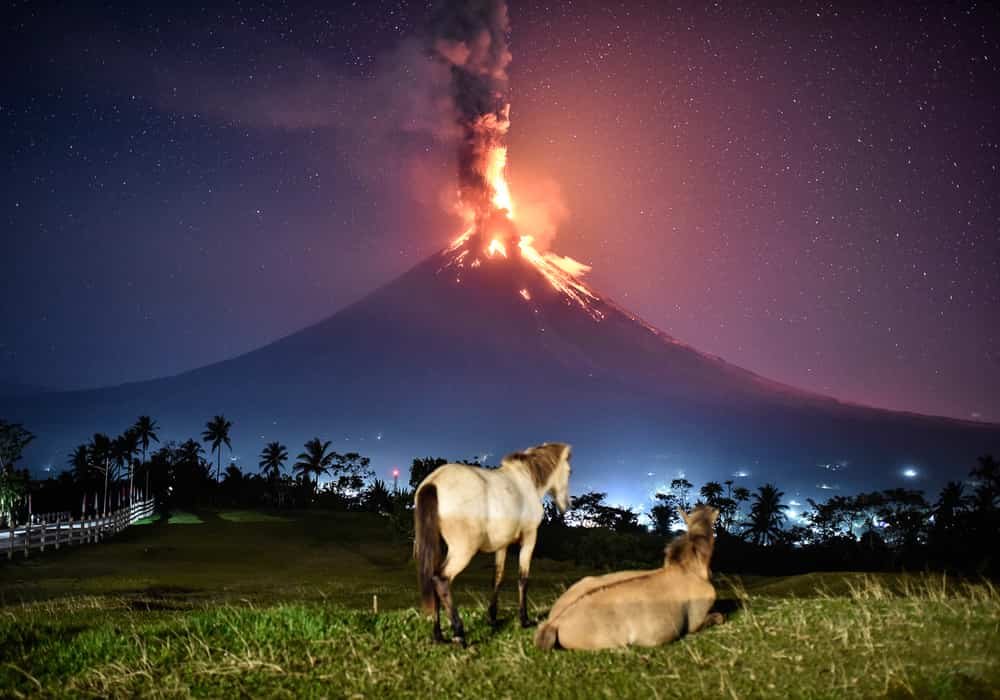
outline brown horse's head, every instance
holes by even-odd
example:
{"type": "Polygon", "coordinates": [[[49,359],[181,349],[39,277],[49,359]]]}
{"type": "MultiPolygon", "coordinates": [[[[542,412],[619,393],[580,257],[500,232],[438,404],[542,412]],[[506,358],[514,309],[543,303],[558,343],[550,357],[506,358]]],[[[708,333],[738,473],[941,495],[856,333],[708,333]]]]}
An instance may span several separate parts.
{"type": "Polygon", "coordinates": [[[687,532],[671,541],[666,548],[665,565],[677,565],[708,578],[710,574],[709,565],[714,548],[714,526],[719,514],[717,509],[709,506],[701,505],[690,512],[678,511],[687,526],[687,532]]]}
{"type": "Polygon", "coordinates": [[[714,526],[719,514],[718,509],[705,505],[699,505],[687,514],[680,508],[679,513],[687,528],[687,533],[692,536],[697,535],[702,535],[714,538],[714,526]]]}

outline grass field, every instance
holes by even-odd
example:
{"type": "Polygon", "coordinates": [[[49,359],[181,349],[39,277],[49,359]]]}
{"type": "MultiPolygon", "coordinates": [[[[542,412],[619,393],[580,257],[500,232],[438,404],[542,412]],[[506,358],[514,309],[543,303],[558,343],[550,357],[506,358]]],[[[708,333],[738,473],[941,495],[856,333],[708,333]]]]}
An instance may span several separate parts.
{"type": "MultiPolygon", "coordinates": [[[[1000,595],[990,584],[971,584],[929,576],[812,575],[785,578],[727,579],[718,584],[733,610],[726,624],[662,648],[595,653],[538,652],[532,645],[532,634],[515,624],[514,566],[501,606],[506,622],[494,631],[485,621],[485,602],[492,570],[491,556],[478,558],[455,584],[471,644],[468,649],[430,644],[429,624],[413,609],[417,591],[407,543],[394,540],[383,519],[373,516],[320,513],[270,514],[241,511],[177,513],[170,519],[132,527],[110,543],[43,553],[0,566],[0,696],[50,696],[451,697],[832,697],[1000,697],[1000,595]],[[372,595],[378,595],[379,614],[372,613],[372,595]]],[[[558,593],[585,572],[563,563],[535,560],[531,590],[535,616],[541,616],[558,593]]]]}

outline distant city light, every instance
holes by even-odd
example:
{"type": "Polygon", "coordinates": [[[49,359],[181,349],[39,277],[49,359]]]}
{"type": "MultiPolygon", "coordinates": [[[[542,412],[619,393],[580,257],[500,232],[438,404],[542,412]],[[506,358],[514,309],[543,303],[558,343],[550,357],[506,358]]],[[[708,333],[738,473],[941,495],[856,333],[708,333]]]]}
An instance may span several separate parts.
{"type": "Polygon", "coordinates": [[[398,478],[400,474],[400,472],[399,468],[393,468],[392,473],[393,478],[398,478]]]}
{"type": "Polygon", "coordinates": [[[904,469],[902,473],[904,477],[911,479],[917,477],[918,473],[917,470],[911,467],[909,467],[904,469]]]}

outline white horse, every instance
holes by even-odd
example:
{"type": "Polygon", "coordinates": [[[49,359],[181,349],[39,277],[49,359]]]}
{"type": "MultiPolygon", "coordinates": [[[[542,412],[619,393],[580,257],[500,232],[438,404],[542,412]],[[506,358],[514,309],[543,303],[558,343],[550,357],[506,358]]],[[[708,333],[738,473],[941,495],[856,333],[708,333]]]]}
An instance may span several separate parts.
{"type": "Polygon", "coordinates": [[[499,469],[493,470],[458,464],[444,464],[422,481],[415,494],[415,538],[414,549],[423,608],[434,616],[434,641],[444,641],[440,621],[440,609],[443,604],[450,617],[454,641],[464,643],[464,629],[450,590],[451,583],[477,552],[495,552],[495,573],[493,593],[489,609],[491,623],[496,623],[497,597],[503,574],[507,547],[519,542],[519,594],[520,620],[523,627],[530,625],[527,614],[527,580],[538,528],[543,518],[542,499],[550,493],[561,513],[568,508],[568,493],[570,446],[559,443],[546,443],[505,457],[499,469]],[[447,546],[447,553],[443,555],[442,540],[447,546]]]}

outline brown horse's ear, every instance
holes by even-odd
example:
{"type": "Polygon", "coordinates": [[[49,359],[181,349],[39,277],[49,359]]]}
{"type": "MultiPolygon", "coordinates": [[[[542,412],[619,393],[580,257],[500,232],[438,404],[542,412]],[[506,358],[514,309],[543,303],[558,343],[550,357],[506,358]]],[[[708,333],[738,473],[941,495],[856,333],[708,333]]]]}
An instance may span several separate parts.
{"type": "Polygon", "coordinates": [[[678,507],[678,512],[686,526],[690,527],[690,520],[688,515],[682,508],[678,507]]]}

